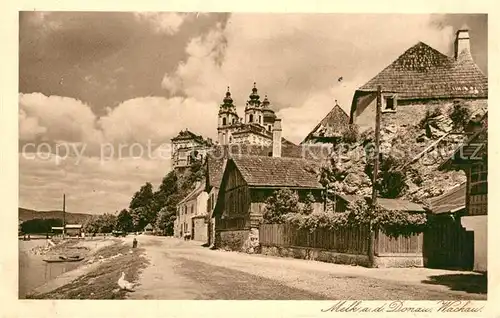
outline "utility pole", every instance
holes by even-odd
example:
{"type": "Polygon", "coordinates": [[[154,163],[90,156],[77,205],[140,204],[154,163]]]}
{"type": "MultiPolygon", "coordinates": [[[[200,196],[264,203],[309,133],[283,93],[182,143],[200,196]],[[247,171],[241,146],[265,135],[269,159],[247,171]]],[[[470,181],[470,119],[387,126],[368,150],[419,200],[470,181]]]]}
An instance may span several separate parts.
{"type": "Polygon", "coordinates": [[[378,195],[376,186],[378,178],[379,163],[380,131],[381,112],[382,96],[382,90],[380,84],[377,87],[376,113],[375,132],[374,162],[373,169],[372,191],[371,214],[369,229],[369,234],[368,255],[370,266],[374,268],[374,256],[375,234],[372,222],[374,213],[375,213],[377,202],[377,195],[378,195]]]}
{"type": "Polygon", "coordinates": [[[66,224],[65,219],[65,194],[63,194],[63,222],[62,239],[66,238],[65,237],[65,228],[66,224]]]}

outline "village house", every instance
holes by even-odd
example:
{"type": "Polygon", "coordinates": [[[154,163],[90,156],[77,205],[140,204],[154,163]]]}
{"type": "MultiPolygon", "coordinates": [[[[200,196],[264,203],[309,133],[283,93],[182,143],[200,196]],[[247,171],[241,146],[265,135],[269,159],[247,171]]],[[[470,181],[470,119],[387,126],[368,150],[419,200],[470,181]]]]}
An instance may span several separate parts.
{"type": "MultiPolygon", "coordinates": [[[[83,227],[81,224],[66,224],[64,228],[65,228],[65,234],[69,236],[81,236],[83,227]]],[[[62,234],[63,230],[63,226],[59,226],[61,227],[52,227],[51,229],[54,234],[62,234]]]]}
{"type": "Polygon", "coordinates": [[[487,213],[488,182],[487,179],[488,172],[487,151],[487,116],[482,120],[483,126],[480,130],[476,131],[465,143],[458,147],[451,157],[440,165],[439,170],[443,171],[454,170],[460,170],[464,171],[467,178],[465,189],[465,212],[461,219],[461,225],[468,231],[473,231],[474,235],[474,271],[487,272],[487,213]]]}
{"type": "Polygon", "coordinates": [[[420,42],[408,49],[392,63],[355,92],[350,110],[350,122],[358,125],[360,133],[375,126],[377,88],[380,84],[382,91],[382,115],[381,120],[383,126],[391,125],[398,126],[413,124],[423,118],[428,110],[433,111],[437,108],[445,111],[457,100],[463,100],[473,113],[487,108],[488,86],[487,78],[472,59],[469,34],[469,30],[458,30],[456,36],[453,57],[447,56],[424,43],[420,42]]]}
{"type": "Polygon", "coordinates": [[[304,202],[309,192],[314,198],[313,209],[318,212],[323,211],[324,205],[324,188],[319,182],[319,166],[318,161],[310,161],[300,158],[289,158],[281,157],[281,126],[274,125],[273,134],[272,156],[232,155],[225,165],[213,214],[215,218],[215,248],[254,252],[259,245],[259,226],[262,221],[265,210],[265,201],[277,190],[285,188],[297,191],[300,202],[304,202]]]}
{"type": "Polygon", "coordinates": [[[174,231],[174,236],[180,238],[189,238],[193,240],[207,242],[207,208],[208,194],[204,191],[205,187],[205,184],[198,182],[193,190],[182,200],[177,204],[176,221],[174,231]]]}
{"type": "Polygon", "coordinates": [[[332,109],[313,129],[306,137],[301,144],[327,143],[334,144],[338,143],[341,139],[344,132],[348,129],[350,120],[348,115],[337,103],[335,100],[335,105],[332,109]]]}
{"type": "Polygon", "coordinates": [[[466,189],[467,183],[463,182],[441,195],[431,199],[429,208],[431,213],[432,221],[432,226],[424,233],[424,255],[427,267],[436,268],[466,270],[473,270],[474,264],[474,232],[468,230],[461,225],[461,218],[466,214],[466,189]]]}

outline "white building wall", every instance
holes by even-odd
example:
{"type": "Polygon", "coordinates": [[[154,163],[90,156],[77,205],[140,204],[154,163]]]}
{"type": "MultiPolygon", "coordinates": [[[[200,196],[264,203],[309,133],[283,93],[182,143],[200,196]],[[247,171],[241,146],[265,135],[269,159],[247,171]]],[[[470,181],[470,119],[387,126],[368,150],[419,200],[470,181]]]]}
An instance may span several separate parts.
{"type": "Polygon", "coordinates": [[[463,216],[461,219],[462,226],[468,230],[474,232],[474,271],[487,272],[487,215],[479,215],[477,216],[463,216]]]}

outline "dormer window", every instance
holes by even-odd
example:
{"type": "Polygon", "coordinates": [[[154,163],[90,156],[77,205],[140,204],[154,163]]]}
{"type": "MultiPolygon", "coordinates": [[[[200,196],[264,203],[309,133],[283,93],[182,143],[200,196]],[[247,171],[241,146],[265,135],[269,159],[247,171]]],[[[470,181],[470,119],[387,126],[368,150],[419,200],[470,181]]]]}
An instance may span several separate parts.
{"type": "Polygon", "coordinates": [[[396,94],[392,94],[388,95],[384,95],[383,98],[382,112],[396,112],[397,104],[397,98],[396,94]]]}

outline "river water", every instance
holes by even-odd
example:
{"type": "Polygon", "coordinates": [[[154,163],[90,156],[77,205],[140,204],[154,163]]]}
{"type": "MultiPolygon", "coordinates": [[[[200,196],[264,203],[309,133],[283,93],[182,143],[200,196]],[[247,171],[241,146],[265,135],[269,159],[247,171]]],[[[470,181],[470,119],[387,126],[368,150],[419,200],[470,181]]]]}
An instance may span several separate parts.
{"type": "Polygon", "coordinates": [[[47,245],[47,240],[43,239],[38,239],[40,240],[19,241],[19,298],[21,299],[25,298],[26,294],[33,290],[33,289],[42,285],[60,275],[66,272],[74,269],[78,266],[78,262],[47,263],[43,261],[44,256],[40,255],[35,255],[29,251],[38,246],[43,246],[47,245]]]}

